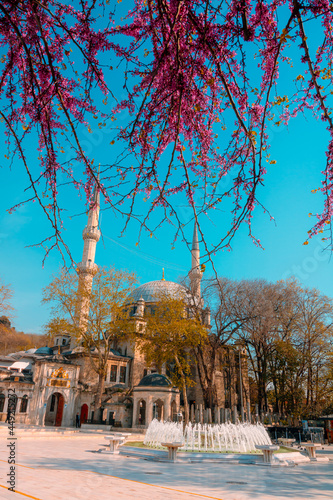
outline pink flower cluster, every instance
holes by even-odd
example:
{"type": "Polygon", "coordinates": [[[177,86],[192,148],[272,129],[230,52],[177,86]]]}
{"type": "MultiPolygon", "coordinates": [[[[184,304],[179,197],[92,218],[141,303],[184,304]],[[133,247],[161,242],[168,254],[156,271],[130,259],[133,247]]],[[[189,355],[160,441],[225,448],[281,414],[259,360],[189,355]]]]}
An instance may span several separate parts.
{"type": "MultiPolygon", "coordinates": [[[[138,168],[120,167],[115,175],[113,167],[103,178],[111,187],[103,190],[108,203],[118,207],[129,200],[130,206],[123,210],[128,219],[133,213],[136,197],[141,192],[149,202],[148,214],[158,206],[175,214],[171,198],[183,193],[195,212],[205,213],[231,197],[233,201],[231,229],[219,244],[228,246],[241,221],[247,221],[251,237],[251,221],[258,202],[258,186],[262,185],[267,165],[275,163],[269,156],[268,120],[286,124],[299,113],[308,110],[321,117],[331,134],[322,190],[326,197],[325,208],[311,234],[315,234],[331,222],[333,204],[332,110],[329,103],[332,74],[333,17],[329,0],[308,0],[304,5],[295,0],[232,0],[228,3],[196,0],[132,0],[132,9],[120,25],[115,26],[109,2],[81,1],[76,8],[58,0],[45,2],[4,0],[0,5],[0,43],[3,55],[0,82],[1,109],[0,116],[6,128],[7,142],[23,161],[30,178],[33,199],[38,199],[57,234],[61,218],[58,206],[58,174],[62,171],[79,190],[83,187],[89,200],[95,179],[92,158],[88,158],[81,146],[79,138],[80,127],[88,127],[89,117],[115,120],[120,112],[127,110],[130,120],[117,130],[127,149],[138,161],[138,168]],[[100,111],[93,96],[108,96],[110,92],[105,77],[105,53],[125,64],[125,96],[108,116],[100,111]],[[289,63],[288,50],[289,46],[297,48],[298,59],[305,69],[291,84],[296,88],[285,97],[276,94],[280,65],[289,63]],[[37,132],[40,169],[38,175],[33,175],[24,150],[24,137],[37,132]],[[61,160],[63,141],[67,141],[74,158],[83,164],[84,179],[77,178],[70,165],[61,160]],[[323,41],[313,40],[309,50],[310,25],[313,18],[322,25],[323,41]],[[38,182],[46,180],[47,201],[44,203],[38,191],[38,182]],[[223,188],[226,177],[233,178],[227,189],[223,188]],[[201,206],[195,206],[199,197],[201,206]]],[[[141,223],[146,227],[146,217],[141,223]]]]}

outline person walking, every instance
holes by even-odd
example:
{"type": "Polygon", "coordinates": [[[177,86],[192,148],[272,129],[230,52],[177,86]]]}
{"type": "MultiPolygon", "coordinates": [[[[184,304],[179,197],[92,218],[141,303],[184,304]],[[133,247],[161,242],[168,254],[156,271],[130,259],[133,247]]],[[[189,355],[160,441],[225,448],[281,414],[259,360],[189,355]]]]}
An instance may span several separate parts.
{"type": "Polygon", "coordinates": [[[8,404],[7,414],[6,418],[5,423],[10,423],[11,415],[11,410],[9,405],[8,404]]]}
{"type": "Polygon", "coordinates": [[[78,412],[76,415],[76,428],[80,428],[81,426],[80,420],[80,416],[78,412]]]}

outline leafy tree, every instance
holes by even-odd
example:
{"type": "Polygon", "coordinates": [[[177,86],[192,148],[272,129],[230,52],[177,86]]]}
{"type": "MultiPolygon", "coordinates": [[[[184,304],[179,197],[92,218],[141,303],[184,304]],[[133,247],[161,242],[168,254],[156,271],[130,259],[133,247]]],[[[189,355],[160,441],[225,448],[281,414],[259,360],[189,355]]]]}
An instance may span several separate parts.
{"type": "Polygon", "coordinates": [[[80,281],[76,273],[64,270],[43,290],[43,303],[51,305],[51,320],[46,326],[46,330],[49,335],[66,332],[76,339],[79,349],[89,357],[92,370],[98,375],[98,383],[94,401],[95,405],[94,420],[99,421],[105,378],[110,350],[114,342],[120,339],[124,340],[132,336],[131,323],[127,321],[126,300],[137,280],[133,273],[114,269],[100,268],[94,276],[92,288],[84,286],[84,281],[80,281]]]}
{"type": "Polygon", "coordinates": [[[320,294],[319,290],[305,288],[302,292],[300,299],[300,312],[298,325],[298,332],[302,345],[301,351],[304,358],[304,373],[306,377],[305,385],[306,403],[307,410],[314,415],[318,415],[318,411],[317,406],[320,406],[320,401],[322,397],[319,385],[320,379],[325,379],[326,365],[329,365],[329,360],[331,356],[331,345],[333,334],[333,300],[320,294]]]}
{"type": "Polygon", "coordinates": [[[91,197],[91,186],[96,180],[92,157],[85,152],[81,134],[84,129],[91,131],[92,123],[97,123],[100,130],[114,128],[114,140],[123,144],[123,152],[114,163],[102,166],[100,186],[109,205],[124,214],[127,222],[132,216],[137,218],[136,204],[143,193],[148,202],[146,213],[139,219],[143,227],[152,233],[155,218],[149,219],[153,211],[161,209],[160,223],[166,220],[176,221],[179,232],[183,232],[182,221],[174,199],[174,194],[183,194],[196,217],[232,198],[230,230],[220,236],[214,248],[205,248],[209,255],[219,247],[228,245],[243,220],[251,227],[254,208],[260,205],[256,191],[263,181],[267,168],[276,162],[270,157],[267,123],[287,124],[290,119],[305,111],[321,118],[329,137],[321,191],[325,199],[323,211],[316,220],[310,235],[330,229],[332,210],[333,125],[330,93],[332,85],[331,56],[333,16],[328,0],[291,1],[281,0],[215,2],[211,0],[132,0],[129,4],[130,11],[107,0],[69,3],[57,0],[16,2],[5,0],[1,3],[0,40],[2,51],[0,79],[1,117],[6,136],[6,158],[12,162],[15,154],[21,159],[28,176],[30,194],[27,201],[37,200],[52,228],[50,248],[63,248],[59,191],[65,183],[64,178],[91,197]],[[30,163],[24,146],[32,139],[37,143],[38,157],[30,163]],[[124,98],[116,95],[118,79],[123,79],[124,98]],[[290,90],[287,96],[279,86],[279,74],[290,90]],[[127,111],[128,119],[117,123],[119,112],[127,111]],[[230,187],[226,188],[223,183],[226,176],[232,176],[230,187]],[[118,78],[113,77],[115,67],[119,67],[118,78]],[[65,149],[71,153],[63,160],[65,149]]]}
{"type": "Polygon", "coordinates": [[[3,315],[0,319],[0,354],[7,355],[13,352],[24,351],[33,348],[38,348],[46,345],[47,341],[47,337],[43,335],[31,334],[26,334],[22,332],[16,331],[16,329],[12,327],[10,322],[8,318],[3,315]]]}
{"type": "Polygon", "coordinates": [[[0,319],[0,324],[4,326],[5,328],[10,329],[11,327],[11,323],[8,317],[6,316],[1,316],[0,319]]]}
{"type": "Polygon", "coordinates": [[[175,367],[172,378],[174,384],[182,390],[184,405],[185,417],[184,422],[186,425],[189,421],[189,406],[187,396],[187,387],[193,385],[193,380],[191,374],[191,367],[194,361],[193,350],[201,342],[206,338],[207,332],[202,323],[201,318],[193,313],[187,297],[171,297],[167,295],[157,297],[159,299],[153,312],[146,316],[147,323],[145,332],[137,339],[139,349],[145,354],[147,365],[154,364],[158,367],[160,372],[163,365],[174,362],[175,367]]]}
{"type": "Polygon", "coordinates": [[[329,371],[331,364],[332,319],[333,307],[332,300],[322,295],[315,289],[302,288],[296,281],[269,283],[263,280],[240,282],[234,308],[248,314],[248,318],[235,333],[246,345],[250,363],[250,372],[256,384],[256,400],[261,410],[267,411],[271,405],[276,412],[292,414],[296,417],[307,416],[318,416],[323,405],[331,399],[331,385],[329,371]]]}
{"type": "Polygon", "coordinates": [[[273,386],[273,390],[269,391],[270,401],[274,409],[278,413],[283,413],[287,411],[294,412],[301,400],[303,379],[299,353],[295,343],[299,310],[299,300],[300,288],[297,282],[291,280],[287,282],[278,282],[275,286],[279,297],[275,307],[274,347],[268,359],[268,367],[270,382],[273,386]]]}
{"type": "Polygon", "coordinates": [[[322,295],[315,289],[302,288],[296,281],[291,281],[279,284],[284,297],[276,313],[278,324],[275,339],[275,348],[269,360],[270,377],[274,387],[275,409],[278,411],[291,413],[295,416],[318,416],[323,405],[323,400],[327,398],[330,388],[327,377],[328,369],[330,362],[331,350],[333,307],[332,300],[322,295]]]}

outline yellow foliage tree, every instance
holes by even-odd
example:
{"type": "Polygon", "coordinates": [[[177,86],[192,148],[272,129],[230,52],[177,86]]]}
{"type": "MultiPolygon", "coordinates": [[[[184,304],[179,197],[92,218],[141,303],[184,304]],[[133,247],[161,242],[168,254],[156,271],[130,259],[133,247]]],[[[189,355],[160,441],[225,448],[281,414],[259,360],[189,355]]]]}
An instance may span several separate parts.
{"type": "Polygon", "coordinates": [[[137,280],[135,274],[120,270],[100,268],[94,276],[92,287],[85,285],[83,280],[74,272],[69,272],[63,269],[58,277],[54,278],[50,284],[43,292],[43,303],[51,305],[51,319],[46,326],[46,332],[51,336],[63,332],[69,333],[82,347],[89,358],[92,368],[98,376],[98,385],[95,397],[95,408],[94,417],[95,421],[99,421],[108,358],[112,344],[116,340],[129,338],[133,333],[131,329],[132,323],[127,321],[126,300],[137,280]]]}
{"type": "Polygon", "coordinates": [[[10,301],[13,295],[13,292],[10,286],[5,284],[0,280],[0,315],[6,313],[6,316],[8,316],[8,313],[13,310],[13,307],[11,306],[10,301]]]}
{"type": "Polygon", "coordinates": [[[147,364],[155,364],[160,371],[164,363],[174,363],[175,367],[172,377],[173,383],[182,390],[184,402],[185,424],[189,422],[189,407],[187,397],[187,388],[195,383],[191,376],[191,366],[193,366],[193,349],[205,339],[207,335],[207,329],[202,323],[197,309],[190,306],[188,298],[184,296],[175,298],[165,295],[158,297],[158,301],[152,311],[147,317],[146,331],[139,338],[137,342],[141,351],[145,353],[147,364]]]}

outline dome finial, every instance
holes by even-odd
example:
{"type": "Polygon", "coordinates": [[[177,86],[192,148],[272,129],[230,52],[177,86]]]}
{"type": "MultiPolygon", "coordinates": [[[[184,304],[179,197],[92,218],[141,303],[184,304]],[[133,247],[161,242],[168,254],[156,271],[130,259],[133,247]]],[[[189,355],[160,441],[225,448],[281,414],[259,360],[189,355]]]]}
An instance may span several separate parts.
{"type": "Polygon", "coordinates": [[[164,272],[164,268],[162,268],[162,279],[160,280],[165,281],[164,272]]]}

